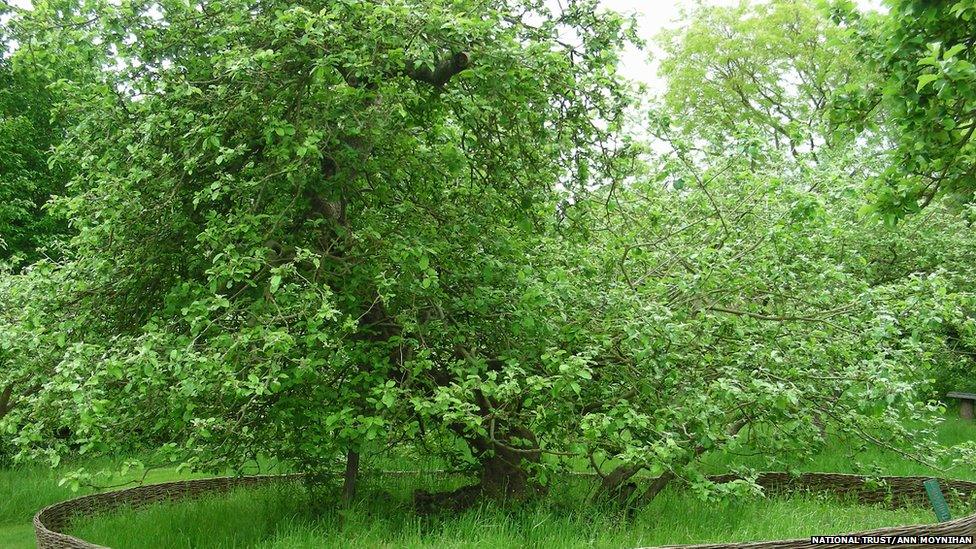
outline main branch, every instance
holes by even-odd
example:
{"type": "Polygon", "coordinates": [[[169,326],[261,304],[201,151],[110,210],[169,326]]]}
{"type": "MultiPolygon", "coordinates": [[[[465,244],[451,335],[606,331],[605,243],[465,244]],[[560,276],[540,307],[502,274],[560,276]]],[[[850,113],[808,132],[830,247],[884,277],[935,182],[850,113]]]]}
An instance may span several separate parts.
{"type": "Polygon", "coordinates": [[[417,81],[426,83],[438,87],[442,87],[455,75],[471,67],[471,60],[470,55],[466,52],[458,52],[451,56],[439,60],[432,71],[428,66],[415,63],[408,63],[405,73],[411,78],[417,81]]]}

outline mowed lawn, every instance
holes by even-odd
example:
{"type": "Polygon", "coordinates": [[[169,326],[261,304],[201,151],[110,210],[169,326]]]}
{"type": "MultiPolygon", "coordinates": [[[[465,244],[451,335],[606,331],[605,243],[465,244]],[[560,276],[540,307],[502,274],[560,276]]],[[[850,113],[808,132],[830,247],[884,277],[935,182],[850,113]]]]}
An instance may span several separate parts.
{"type": "MultiPolygon", "coordinates": [[[[922,507],[893,510],[811,495],[797,495],[787,498],[703,501],[679,485],[669,487],[650,505],[629,516],[613,508],[589,506],[586,497],[593,487],[593,479],[572,476],[553,486],[548,496],[515,509],[486,504],[460,514],[416,515],[410,503],[414,489],[446,490],[472,481],[459,476],[381,477],[364,475],[359,500],[348,509],[337,506],[327,490],[312,498],[299,483],[239,491],[189,502],[159,505],[140,511],[127,510],[77,522],[72,533],[90,541],[118,548],[227,547],[295,548],[318,547],[595,547],[620,548],[671,544],[776,539],[835,533],[903,524],[934,522],[932,510],[922,507]]],[[[65,470],[51,471],[37,466],[0,472],[0,548],[34,548],[31,517],[40,507],[76,495],[56,481],[65,470]]],[[[785,464],[798,470],[905,475],[939,475],[976,480],[976,467],[955,467],[940,473],[877,448],[861,449],[849,441],[835,440],[811,461],[785,464]]],[[[951,444],[976,439],[976,423],[950,418],[941,425],[938,435],[942,443],[951,444]]],[[[765,467],[761,459],[714,456],[710,461],[718,469],[729,461],[759,469],[784,469],[784,465],[765,467]]],[[[191,477],[169,468],[148,473],[147,483],[191,477]]],[[[957,515],[970,509],[955,508],[957,515]]]]}

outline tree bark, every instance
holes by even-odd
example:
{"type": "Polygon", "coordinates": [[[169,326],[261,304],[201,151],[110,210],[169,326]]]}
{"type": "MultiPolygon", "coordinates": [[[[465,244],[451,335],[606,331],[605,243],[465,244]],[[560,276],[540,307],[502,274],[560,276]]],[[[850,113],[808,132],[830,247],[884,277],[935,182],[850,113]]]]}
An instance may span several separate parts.
{"type": "MultiPolygon", "coordinates": [[[[528,466],[539,461],[541,457],[536,436],[525,427],[514,427],[507,429],[504,435],[496,431],[493,422],[488,438],[480,438],[469,441],[473,448],[486,458],[482,463],[482,470],[480,486],[484,495],[491,498],[512,499],[519,499],[542,490],[542,486],[531,482],[529,478],[528,466]],[[526,441],[533,447],[525,450],[516,445],[526,443],[516,441],[526,441]]],[[[489,410],[485,397],[479,394],[478,400],[485,410],[489,410]]]]}
{"type": "Polygon", "coordinates": [[[347,505],[351,503],[356,494],[360,459],[360,454],[352,450],[348,450],[346,458],[346,464],[344,476],[344,481],[342,493],[342,502],[347,505]]]}
{"type": "MultiPolygon", "coordinates": [[[[414,492],[414,504],[418,512],[422,514],[445,510],[459,512],[469,508],[485,498],[503,501],[519,501],[545,492],[545,488],[530,478],[528,466],[539,461],[542,453],[537,450],[520,448],[510,445],[515,438],[527,441],[531,444],[536,444],[536,437],[527,429],[520,427],[509,430],[510,435],[500,440],[487,437],[465,438],[467,442],[477,454],[483,456],[481,475],[478,483],[447,492],[432,493],[422,490],[414,492]]],[[[459,427],[453,427],[460,437],[464,435],[459,427]]]]}
{"type": "Polygon", "coordinates": [[[643,467],[638,465],[625,464],[617,467],[606,476],[602,480],[601,484],[591,498],[591,503],[595,503],[606,498],[615,498],[620,499],[619,496],[623,495],[623,490],[632,477],[640,471],[643,467]]]}
{"type": "Polygon", "coordinates": [[[670,471],[666,471],[652,482],[648,488],[641,497],[639,504],[642,506],[649,504],[667,485],[674,477],[674,473],[670,471]]]}
{"type": "Polygon", "coordinates": [[[530,486],[529,475],[522,462],[527,459],[522,455],[503,448],[497,448],[494,455],[486,460],[483,464],[481,479],[481,488],[484,495],[493,499],[521,499],[529,493],[534,486],[530,486]]]}
{"type": "MultiPolygon", "coordinates": [[[[458,52],[438,60],[437,59],[433,69],[415,61],[408,61],[402,71],[396,71],[396,74],[402,74],[418,82],[425,83],[438,88],[443,87],[457,74],[472,67],[471,53],[465,52],[458,52]]],[[[377,83],[361,80],[345,68],[340,68],[340,72],[347,84],[353,87],[372,89],[376,87],[377,83]]]]}
{"type": "Polygon", "coordinates": [[[13,386],[12,382],[4,387],[2,393],[0,393],[0,420],[12,409],[11,400],[13,386]]]}
{"type": "Polygon", "coordinates": [[[464,52],[459,52],[451,56],[438,60],[433,71],[425,66],[413,63],[408,64],[406,74],[411,78],[417,81],[427,83],[436,87],[442,87],[455,75],[469,68],[471,64],[470,54],[464,52]]]}

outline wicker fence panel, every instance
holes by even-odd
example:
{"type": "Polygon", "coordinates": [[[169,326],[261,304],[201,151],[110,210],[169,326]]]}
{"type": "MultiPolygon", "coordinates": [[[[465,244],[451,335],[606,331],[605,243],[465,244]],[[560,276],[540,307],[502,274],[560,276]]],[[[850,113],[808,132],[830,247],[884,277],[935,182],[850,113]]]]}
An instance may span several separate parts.
{"type": "MultiPolygon", "coordinates": [[[[844,497],[851,497],[864,504],[888,504],[892,507],[902,507],[914,504],[926,505],[928,501],[923,484],[929,477],[884,476],[871,477],[849,474],[825,473],[804,473],[796,476],[780,472],[765,472],[758,475],[757,482],[769,494],[780,494],[800,492],[828,493],[844,497]]],[[[947,479],[939,479],[942,489],[950,499],[967,499],[976,494],[976,482],[947,479]]],[[[737,478],[734,474],[709,477],[716,482],[728,482],[737,478]]]]}
{"type": "MultiPolygon", "coordinates": [[[[299,479],[301,474],[239,477],[223,477],[162,483],[85,496],[54,504],[39,511],[33,520],[38,549],[108,549],[61,532],[75,517],[92,515],[126,507],[138,508],[160,502],[179,500],[246,487],[299,479]]],[[[886,504],[895,507],[928,502],[922,483],[930,477],[865,477],[857,475],[822,473],[807,473],[795,476],[786,473],[769,472],[758,475],[757,482],[769,495],[796,492],[827,493],[854,498],[863,503],[886,504]]],[[[836,536],[882,537],[911,536],[976,536],[976,514],[952,521],[936,524],[893,527],[836,536]]],[[[704,549],[838,548],[851,546],[843,543],[814,544],[809,538],[766,542],[667,546],[704,549]]],[[[940,483],[950,499],[970,499],[976,497],[976,482],[940,479],[940,483]]],[[[733,475],[711,476],[714,482],[726,482],[739,478],[733,475]]],[[[876,543],[861,543],[858,547],[888,547],[891,543],[880,541],[876,543]]],[[[900,544],[901,547],[932,547],[932,543],[923,541],[916,544],[900,544]]],[[[968,544],[944,544],[939,547],[973,547],[968,544]]],[[[415,473],[407,471],[389,472],[395,475],[415,473]]]]}
{"type": "Polygon", "coordinates": [[[299,479],[303,475],[268,475],[237,477],[221,477],[171,482],[139,486],[127,489],[84,496],[51,505],[40,510],[33,519],[38,549],[108,549],[60,532],[75,518],[107,512],[123,507],[139,508],[166,501],[174,501],[197,497],[203,495],[225,492],[236,488],[257,486],[271,483],[299,479]]]}

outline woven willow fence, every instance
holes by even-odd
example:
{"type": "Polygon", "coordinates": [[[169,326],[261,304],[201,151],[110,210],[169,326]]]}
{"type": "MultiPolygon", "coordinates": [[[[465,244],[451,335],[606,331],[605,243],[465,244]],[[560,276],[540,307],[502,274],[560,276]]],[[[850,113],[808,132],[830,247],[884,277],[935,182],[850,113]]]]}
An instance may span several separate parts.
{"type": "MultiPolygon", "coordinates": [[[[161,502],[175,501],[242,488],[300,479],[301,474],[198,479],[148,485],[80,497],[51,505],[39,511],[33,519],[38,549],[108,549],[61,532],[76,518],[112,511],[123,507],[138,508],[161,502]]],[[[782,494],[798,492],[826,493],[853,498],[862,503],[899,507],[914,504],[926,504],[927,497],[922,483],[930,477],[867,477],[846,474],[810,473],[794,476],[784,473],[761,473],[756,482],[770,494],[782,494]]],[[[900,536],[916,536],[921,538],[919,543],[900,544],[899,547],[930,547],[934,544],[925,538],[936,536],[976,536],[976,514],[952,521],[936,524],[894,527],[830,537],[851,536],[885,538],[900,536]]],[[[849,543],[813,543],[811,539],[763,542],[674,546],[678,547],[708,549],[733,548],[829,548],[850,547],[849,543]]],[[[950,499],[964,500],[976,497],[976,482],[940,479],[941,486],[950,499]]],[[[880,540],[876,543],[860,543],[858,547],[886,547],[893,544],[880,540]]],[[[734,474],[711,477],[715,482],[728,482],[737,478],[734,474]]],[[[958,543],[938,545],[942,547],[973,547],[958,543]]],[[[390,472],[394,474],[403,474],[408,472],[390,472]]]]}

